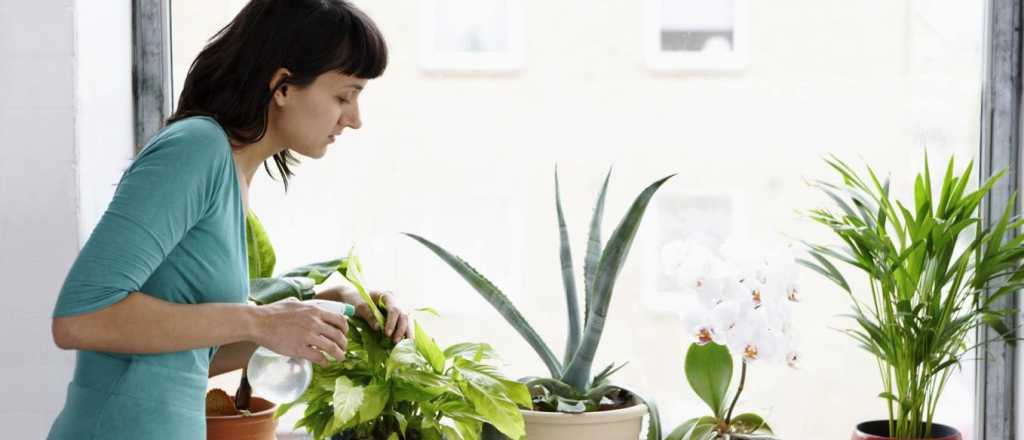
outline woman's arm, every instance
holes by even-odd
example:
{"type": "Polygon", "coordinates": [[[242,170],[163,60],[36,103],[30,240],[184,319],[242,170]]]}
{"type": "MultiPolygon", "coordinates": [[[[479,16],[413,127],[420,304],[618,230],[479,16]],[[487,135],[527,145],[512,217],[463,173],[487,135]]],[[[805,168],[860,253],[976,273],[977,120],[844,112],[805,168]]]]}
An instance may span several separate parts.
{"type": "Polygon", "coordinates": [[[261,315],[260,308],[249,304],[216,303],[196,304],[179,304],[165,301],[140,292],[133,292],[122,300],[108,307],[90,313],[53,318],[52,331],[55,343],[59,348],[122,353],[165,353],[205,347],[227,345],[243,341],[257,340],[259,333],[261,315]]]}
{"type": "Polygon", "coordinates": [[[221,346],[215,353],[209,367],[209,377],[212,377],[244,368],[247,364],[254,351],[258,348],[258,344],[250,341],[242,341],[221,346]]]}
{"type": "MultiPolygon", "coordinates": [[[[247,364],[254,351],[258,348],[258,344],[251,341],[241,341],[221,346],[215,353],[209,368],[209,377],[212,377],[244,368],[247,364]]],[[[354,289],[346,290],[345,286],[325,289],[314,296],[315,299],[352,303],[363,302],[354,289]]]]}

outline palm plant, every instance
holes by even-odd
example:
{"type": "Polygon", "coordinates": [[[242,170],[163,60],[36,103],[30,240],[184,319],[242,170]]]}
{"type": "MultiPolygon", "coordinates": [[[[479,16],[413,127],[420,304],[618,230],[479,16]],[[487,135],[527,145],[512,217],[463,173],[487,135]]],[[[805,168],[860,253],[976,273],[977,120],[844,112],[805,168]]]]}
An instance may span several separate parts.
{"type": "Polygon", "coordinates": [[[567,228],[561,203],[557,167],[555,171],[556,205],[559,229],[561,269],[567,307],[568,338],[562,359],[559,359],[502,291],[465,261],[426,239],[414,234],[406,234],[431,250],[457,272],[494,307],[534,350],[547,367],[550,377],[533,377],[522,379],[534,393],[534,407],[541,410],[574,413],[598,410],[609,401],[620,403],[633,396],[648,407],[649,414],[648,439],[660,439],[660,422],[656,407],[653,402],[609,382],[609,377],[624,366],[611,364],[592,377],[592,366],[608,314],[611,297],[617,277],[625,261],[647,206],[655,193],[672,175],[667,176],[649,185],[634,201],[604,247],[601,243],[601,225],[606,193],[611,172],[606,177],[597,199],[590,226],[586,256],[584,263],[584,307],[582,323],[580,318],[579,303],[567,228]]]}
{"type": "Polygon", "coordinates": [[[1014,342],[1004,320],[1010,312],[994,307],[995,300],[1024,287],[1024,236],[1011,236],[1024,222],[1011,216],[1012,198],[996,224],[986,228],[978,217],[979,205],[1003,173],[993,176],[972,192],[967,189],[974,163],[955,176],[954,161],[950,160],[937,197],[933,191],[927,157],[923,174],[916,175],[913,204],[908,207],[891,197],[888,179],[882,183],[868,166],[869,181],[834,156],[825,161],[842,177],[842,185],[818,181],[814,183],[840,207],[840,214],[823,209],[811,211],[810,218],[830,228],[842,241],[842,246],[827,246],[807,243],[811,260],[799,262],[821,274],[846,291],[854,304],[851,316],[859,327],[844,331],[876,358],[884,389],[879,396],[886,401],[889,417],[889,435],[894,438],[930,438],[935,408],[951,374],[970,350],[967,337],[979,326],[987,324],[1009,342],[1014,342]],[[867,274],[871,294],[869,303],[860,300],[833,262],[843,262],[867,274]],[[986,287],[994,288],[990,295],[985,295],[986,287]]]}

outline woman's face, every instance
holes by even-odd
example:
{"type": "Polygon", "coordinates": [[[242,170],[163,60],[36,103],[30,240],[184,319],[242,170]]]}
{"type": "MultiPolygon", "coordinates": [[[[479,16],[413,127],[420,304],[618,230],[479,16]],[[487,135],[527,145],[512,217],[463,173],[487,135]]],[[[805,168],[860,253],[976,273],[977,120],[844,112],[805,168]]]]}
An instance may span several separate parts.
{"type": "Polygon", "coordinates": [[[360,93],[368,81],[333,71],[319,75],[312,84],[302,87],[288,84],[285,89],[277,89],[270,111],[270,122],[276,139],[286,147],[303,156],[315,159],[323,157],[327,148],[346,127],[358,129],[361,125],[358,101],[360,93]]]}

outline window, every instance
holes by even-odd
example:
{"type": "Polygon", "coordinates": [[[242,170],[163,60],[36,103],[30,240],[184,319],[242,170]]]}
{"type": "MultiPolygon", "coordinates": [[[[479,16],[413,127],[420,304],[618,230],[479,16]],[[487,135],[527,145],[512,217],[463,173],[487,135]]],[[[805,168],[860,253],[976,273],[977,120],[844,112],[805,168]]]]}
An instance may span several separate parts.
{"type": "Polygon", "coordinates": [[[424,71],[433,72],[451,71],[456,72],[476,71],[481,72],[510,72],[522,69],[524,62],[522,4],[520,0],[425,0],[418,3],[420,18],[420,37],[418,41],[421,67],[424,71]]]}
{"type": "Polygon", "coordinates": [[[749,5],[748,0],[646,0],[647,14],[644,31],[645,54],[649,68],[660,71],[737,71],[747,67],[749,52],[749,5]]]}
{"type": "MultiPolygon", "coordinates": [[[[686,344],[675,312],[686,306],[686,295],[661,272],[658,249],[674,241],[736,233],[757,239],[829,240],[829,235],[798,212],[831,205],[804,182],[811,179],[835,179],[820,158],[832,153],[858,167],[867,164],[893,177],[894,191],[905,198],[927,150],[935,167],[949,157],[978,159],[980,175],[1016,163],[1017,145],[1004,121],[1016,121],[1015,104],[988,88],[1018,74],[1019,54],[989,55],[990,46],[1019,36],[1012,22],[1020,0],[981,2],[817,2],[769,4],[738,0],[619,0],[577,10],[557,27],[525,19],[521,1],[425,0],[411,4],[358,0],[388,36],[393,61],[384,77],[370,82],[362,98],[364,129],[346,132],[322,160],[303,159],[287,198],[276,183],[257,176],[250,200],[276,244],[281,268],[338,253],[357,242],[372,283],[394,289],[408,308],[435,306],[443,316],[420,318],[443,345],[474,339],[495,345],[508,363],[507,373],[515,378],[545,371],[530,349],[442,261],[398,232],[415,232],[447,247],[496,280],[556,352],[561,352],[565,326],[552,169],[558,163],[565,211],[577,267],[582,261],[591,209],[608,165],[615,163],[605,210],[605,240],[642,186],[667,173],[679,172],[652,203],[619,281],[597,363],[631,361],[616,379],[646,390],[659,402],[665,427],[706,411],[688,389],[681,367],[686,344]],[[495,82],[465,72],[524,72],[526,35],[543,43],[536,75],[518,75],[495,82]],[[990,58],[1004,70],[981,74],[990,58]],[[343,184],[354,191],[322,191],[343,184]],[[686,75],[651,75],[651,70],[686,75]],[[991,149],[981,153],[979,139],[991,149]]],[[[782,438],[846,438],[857,421],[885,417],[875,361],[849,338],[830,329],[847,326],[848,299],[814,273],[802,273],[805,300],[796,311],[806,362],[801,372],[771,367],[757,371],[741,405],[767,414],[782,438]]],[[[244,1],[173,0],[174,78],[179,84],[202,43],[234,16],[244,1]]],[[[976,417],[973,402],[1007,398],[1007,389],[974,390],[974,365],[968,362],[947,386],[936,419],[961,429],[966,439],[991,440],[1010,437],[994,427],[979,439],[974,429],[1000,416],[998,404],[976,417]]],[[[983,367],[1005,372],[1005,364],[983,367]]]]}

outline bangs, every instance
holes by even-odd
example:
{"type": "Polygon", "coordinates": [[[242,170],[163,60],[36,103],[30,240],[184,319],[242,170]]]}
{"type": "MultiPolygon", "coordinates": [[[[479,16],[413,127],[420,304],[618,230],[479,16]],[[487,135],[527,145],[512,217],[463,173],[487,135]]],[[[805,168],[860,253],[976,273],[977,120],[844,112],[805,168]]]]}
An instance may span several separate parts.
{"type": "Polygon", "coordinates": [[[344,74],[362,79],[374,79],[381,76],[385,71],[388,61],[388,49],[382,34],[372,20],[358,10],[352,10],[350,14],[345,14],[339,22],[340,34],[340,42],[336,46],[330,58],[336,60],[326,71],[334,70],[344,74]]]}

